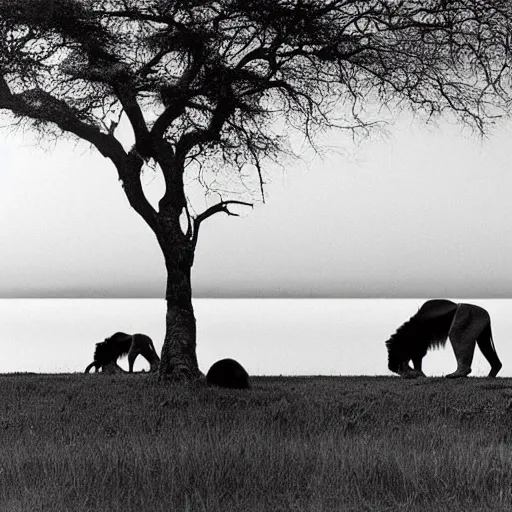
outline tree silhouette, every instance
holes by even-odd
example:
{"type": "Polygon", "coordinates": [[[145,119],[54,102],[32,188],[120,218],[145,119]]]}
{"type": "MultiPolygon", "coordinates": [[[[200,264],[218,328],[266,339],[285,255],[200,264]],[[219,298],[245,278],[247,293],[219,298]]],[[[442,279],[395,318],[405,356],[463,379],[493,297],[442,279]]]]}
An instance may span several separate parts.
{"type": "Polygon", "coordinates": [[[178,379],[192,379],[200,376],[196,356],[196,327],[191,298],[191,271],[201,223],[218,212],[235,215],[234,205],[251,205],[243,196],[224,197],[201,213],[191,212],[184,178],[192,174],[200,179],[208,166],[231,182],[238,180],[247,188],[246,175],[254,176],[254,199],[264,195],[266,159],[279,157],[291,132],[298,132],[312,143],[317,130],[337,127],[357,131],[369,128],[368,106],[385,105],[393,110],[407,108],[431,118],[447,111],[479,130],[506,108],[511,9],[507,0],[493,0],[133,0],[0,0],[0,107],[45,137],[69,135],[86,141],[114,164],[128,201],[155,234],[167,267],[167,316],[160,374],[178,379]],[[156,210],[144,196],[140,175],[146,166],[159,167],[165,180],[165,191],[156,210]],[[129,125],[135,143],[126,151],[117,135],[119,122],[129,125]]]}

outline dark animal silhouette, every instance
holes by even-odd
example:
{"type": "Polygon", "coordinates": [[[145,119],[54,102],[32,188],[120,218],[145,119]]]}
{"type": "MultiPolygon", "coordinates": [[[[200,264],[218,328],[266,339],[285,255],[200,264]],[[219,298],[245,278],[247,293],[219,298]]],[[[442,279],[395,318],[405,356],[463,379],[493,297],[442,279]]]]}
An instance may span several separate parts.
{"type": "Polygon", "coordinates": [[[498,373],[502,366],[495,349],[492,337],[490,317],[487,311],[479,306],[463,303],[457,304],[448,300],[437,299],[425,302],[414,316],[402,325],[386,342],[388,353],[388,369],[404,377],[413,378],[425,375],[422,370],[422,360],[428,350],[444,346],[449,337],[457,362],[457,370],[445,377],[452,378],[465,377],[471,373],[471,367],[476,343],[491,366],[489,377],[495,377],[498,373]],[[414,370],[408,365],[412,359],[414,370]]]}
{"type": "Polygon", "coordinates": [[[206,377],[207,384],[222,387],[238,389],[250,389],[249,376],[247,372],[240,363],[232,359],[227,358],[218,361],[213,364],[209,370],[206,377]]]}
{"type": "Polygon", "coordinates": [[[156,352],[151,338],[143,334],[132,334],[134,335],[118,332],[101,342],[96,344],[94,356],[94,361],[84,370],[87,374],[93,366],[97,372],[99,369],[113,373],[123,370],[117,366],[117,360],[124,356],[128,355],[129,373],[133,373],[133,366],[136,359],[139,354],[143,356],[150,364],[151,371],[157,370],[160,359],[156,352]]]}

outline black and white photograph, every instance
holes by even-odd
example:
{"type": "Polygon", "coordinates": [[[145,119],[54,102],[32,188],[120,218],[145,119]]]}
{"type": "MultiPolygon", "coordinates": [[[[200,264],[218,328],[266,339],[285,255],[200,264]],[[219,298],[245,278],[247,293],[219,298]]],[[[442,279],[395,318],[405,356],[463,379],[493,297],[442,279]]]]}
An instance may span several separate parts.
{"type": "Polygon", "coordinates": [[[64,511],[319,512],[503,512],[512,510],[512,2],[505,0],[0,0],[0,510],[10,512],[64,511]]]}

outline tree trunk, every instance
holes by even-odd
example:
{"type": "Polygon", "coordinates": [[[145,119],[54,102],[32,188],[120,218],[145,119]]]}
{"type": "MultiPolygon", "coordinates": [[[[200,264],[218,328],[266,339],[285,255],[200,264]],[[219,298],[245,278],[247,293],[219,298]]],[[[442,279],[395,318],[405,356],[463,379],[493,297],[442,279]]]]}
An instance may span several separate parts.
{"type": "Polygon", "coordinates": [[[131,151],[129,159],[118,167],[124,186],[125,192],[132,206],[143,218],[155,234],[164,257],[167,273],[166,301],[167,303],[166,330],[159,369],[159,378],[169,378],[175,380],[195,380],[201,376],[198,366],[196,354],[196,326],[192,303],[191,280],[191,269],[193,264],[196,239],[191,236],[190,225],[187,234],[183,233],[180,223],[180,216],[186,209],[187,205],[183,182],[183,164],[174,158],[172,148],[166,143],[153,141],[153,156],[161,168],[166,182],[166,191],[159,203],[158,212],[154,210],[145,197],[140,183],[140,174],[143,161],[136,151],[131,151]]]}
{"type": "Polygon", "coordinates": [[[201,376],[196,357],[196,323],[192,303],[191,278],[191,269],[193,264],[195,247],[189,238],[183,234],[179,222],[179,214],[177,208],[173,211],[168,206],[164,214],[161,209],[159,217],[161,231],[156,235],[164,255],[168,275],[166,294],[167,309],[166,320],[166,332],[161,357],[159,372],[161,378],[169,378],[175,380],[195,380],[201,376]]]}
{"type": "Polygon", "coordinates": [[[161,377],[169,378],[175,380],[188,381],[198,379],[201,375],[197,362],[196,351],[196,323],[191,302],[186,308],[177,304],[173,301],[167,299],[166,332],[161,357],[159,372],[161,377]]]}

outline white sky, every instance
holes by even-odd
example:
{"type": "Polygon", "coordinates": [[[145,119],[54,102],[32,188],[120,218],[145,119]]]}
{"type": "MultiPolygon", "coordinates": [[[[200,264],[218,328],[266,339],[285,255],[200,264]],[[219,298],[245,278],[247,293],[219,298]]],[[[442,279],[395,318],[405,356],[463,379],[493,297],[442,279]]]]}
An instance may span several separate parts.
{"type": "MultiPolygon", "coordinates": [[[[242,219],[219,214],[205,222],[201,228],[193,275],[194,297],[216,297],[510,297],[512,290],[512,199],[512,126],[504,126],[485,141],[460,131],[460,127],[446,123],[430,128],[402,117],[385,138],[375,136],[357,146],[335,134],[324,142],[339,149],[322,158],[312,156],[302,163],[288,162],[285,176],[279,170],[268,188],[268,203],[246,211],[242,219]]],[[[165,268],[154,235],[129,206],[112,164],[85,146],[60,142],[53,151],[39,149],[30,137],[5,136],[0,143],[0,297],[164,297],[165,268]]],[[[152,197],[157,199],[161,180],[148,175],[143,178],[152,197]]]]}

